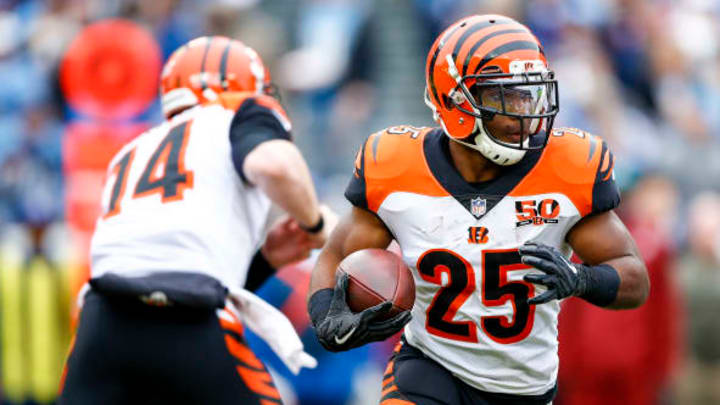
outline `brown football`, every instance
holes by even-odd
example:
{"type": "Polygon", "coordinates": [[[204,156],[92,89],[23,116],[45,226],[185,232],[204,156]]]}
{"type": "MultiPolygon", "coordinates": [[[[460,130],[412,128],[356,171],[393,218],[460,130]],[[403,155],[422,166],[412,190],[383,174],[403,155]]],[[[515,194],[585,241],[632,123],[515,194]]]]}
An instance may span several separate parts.
{"type": "Polygon", "coordinates": [[[338,271],[346,273],[350,276],[346,297],[347,304],[353,312],[358,312],[386,301],[393,301],[393,308],[382,319],[387,319],[401,312],[412,308],[415,297],[415,285],[411,272],[400,257],[390,251],[372,248],[356,251],[345,258],[338,266],[338,271]]]}

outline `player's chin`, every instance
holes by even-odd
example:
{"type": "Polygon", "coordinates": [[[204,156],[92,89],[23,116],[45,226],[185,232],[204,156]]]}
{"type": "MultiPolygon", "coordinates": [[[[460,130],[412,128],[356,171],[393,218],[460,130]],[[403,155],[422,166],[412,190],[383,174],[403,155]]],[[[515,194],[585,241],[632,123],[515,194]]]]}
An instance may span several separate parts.
{"type": "Polygon", "coordinates": [[[514,144],[516,145],[521,143],[525,138],[521,133],[510,133],[508,134],[504,134],[500,136],[497,137],[501,142],[509,144],[514,144]]]}

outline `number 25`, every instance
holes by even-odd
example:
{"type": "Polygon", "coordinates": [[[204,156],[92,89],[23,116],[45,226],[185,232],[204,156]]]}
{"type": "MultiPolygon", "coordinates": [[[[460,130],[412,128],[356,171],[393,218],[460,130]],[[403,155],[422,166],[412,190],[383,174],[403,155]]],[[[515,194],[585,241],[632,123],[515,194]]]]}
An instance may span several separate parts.
{"type": "MultiPolygon", "coordinates": [[[[459,309],[476,289],[476,280],[473,268],[468,261],[453,251],[442,249],[426,251],[418,260],[417,267],[420,275],[424,280],[441,286],[427,310],[426,327],[429,333],[449,339],[471,342],[478,342],[476,323],[472,321],[455,321],[454,317],[459,309]],[[442,273],[447,274],[447,283],[443,286],[442,273]]],[[[514,311],[512,320],[508,321],[505,316],[482,316],[480,322],[484,333],[495,342],[506,344],[518,342],[528,336],[533,326],[535,307],[527,304],[527,299],[534,294],[534,285],[523,281],[507,281],[507,272],[515,270],[531,268],[521,263],[517,248],[509,250],[487,250],[482,252],[482,273],[481,300],[486,307],[501,306],[510,301],[514,311]]]]}

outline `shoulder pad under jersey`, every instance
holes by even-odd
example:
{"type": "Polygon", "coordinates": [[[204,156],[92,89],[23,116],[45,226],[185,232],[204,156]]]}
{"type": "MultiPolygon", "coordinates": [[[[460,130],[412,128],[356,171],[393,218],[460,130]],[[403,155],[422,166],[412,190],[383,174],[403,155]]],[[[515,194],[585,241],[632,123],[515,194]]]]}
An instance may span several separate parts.
{"type": "Polygon", "coordinates": [[[425,158],[423,147],[425,135],[433,128],[417,128],[409,126],[394,126],[370,135],[366,140],[356,156],[353,176],[345,192],[345,196],[353,205],[376,212],[386,197],[392,192],[408,192],[426,195],[438,196],[447,194],[431,174],[425,158]]]}
{"type": "Polygon", "coordinates": [[[534,194],[553,192],[561,192],[570,198],[582,216],[610,210],[616,207],[620,201],[620,194],[614,178],[614,157],[605,141],[598,137],[574,128],[556,128],[551,133],[541,158],[533,169],[512,192],[513,195],[534,194]]]}

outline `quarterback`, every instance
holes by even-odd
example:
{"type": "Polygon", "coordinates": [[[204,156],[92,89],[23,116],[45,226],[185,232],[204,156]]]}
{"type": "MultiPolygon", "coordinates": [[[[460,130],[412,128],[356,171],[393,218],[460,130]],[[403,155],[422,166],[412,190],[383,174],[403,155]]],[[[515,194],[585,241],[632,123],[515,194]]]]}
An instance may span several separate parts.
{"type": "Polygon", "coordinates": [[[328,350],[339,351],[386,338],[404,327],[403,336],[388,364],[382,386],[382,404],[550,404],[557,389],[558,356],[557,323],[561,299],[575,295],[597,306],[615,309],[635,308],[644,302],[650,289],[646,270],[629,233],[613,211],[620,199],[613,172],[614,158],[606,143],[598,137],[574,128],[552,128],[559,109],[557,83],[540,43],[525,25],[501,15],[473,15],[455,22],[438,37],[427,56],[425,99],[439,128],[392,127],[370,135],[357,154],[354,172],[345,195],[354,207],[331,235],[313,271],[308,306],[319,340],[328,350]],[[339,262],[351,252],[366,248],[385,248],[394,238],[415,279],[416,297],[411,314],[404,313],[387,320],[379,320],[389,302],[354,314],[341,299],[347,280],[334,274],[339,262]],[[584,261],[580,265],[568,261],[573,251],[584,261]]]}
{"type": "MultiPolygon", "coordinates": [[[[253,274],[253,268],[260,268],[296,257],[299,250],[321,247],[327,232],[306,163],[291,139],[289,120],[273,93],[269,74],[256,52],[239,41],[223,37],[201,37],[190,42],[172,53],[161,74],[162,107],[167,120],[126,144],[111,161],[102,198],[103,210],[91,242],[91,278],[80,316],[79,325],[61,389],[59,404],[123,404],[168,403],[199,404],[278,404],[282,401],[266,368],[245,344],[243,314],[255,308],[252,318],[270,323],[272,308],[241,288],[259,284],[265,276],[253,274]],[[274,228],[260,252],[256,253],[264,240],[264,229],[272,201],[286,211],[290,218],[274,228]],[[228,293],[236,290],[240,305],[229,305],[228,293]]],[[[301,356],[294,356],[296,366],[311,365],[301,356]]]]}

